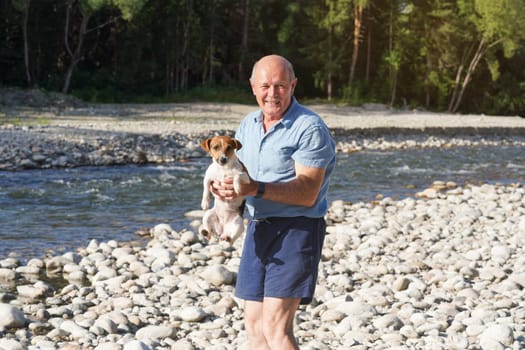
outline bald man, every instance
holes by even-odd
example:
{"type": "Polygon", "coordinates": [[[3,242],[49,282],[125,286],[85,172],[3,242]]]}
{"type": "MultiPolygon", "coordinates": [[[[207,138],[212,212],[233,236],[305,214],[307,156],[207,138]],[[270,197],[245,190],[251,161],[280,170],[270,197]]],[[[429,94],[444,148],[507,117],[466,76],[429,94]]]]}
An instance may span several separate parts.
{"type": "Polygon", "coordinates": [[[241,122],[235,137],[243,144],[237,155],[246,167],[250,177],[250,183],[243,185],[239,194],[234,192],[231,178],[211,184],[213,194],[225,200],[233,199],[240,195],[247,196],[246,202],[249,218],[238,274],[235,295],[244,300],[245,324],[251,349],[271,349],[276,350],[299,349],[294,333],[294,316],[300,304],[309,304],[313,299],[326,226],[324,219],[328,207],[327,194],[330,176],[335,165],[335,144],[328,128],[320,116],[298,103],[294,95],[297,80],[292,64],[284,57],[277,55],[268,55],[255,62],[250,80],[252,91],[257,101],[259,109],[247,115],[241,122]]]}

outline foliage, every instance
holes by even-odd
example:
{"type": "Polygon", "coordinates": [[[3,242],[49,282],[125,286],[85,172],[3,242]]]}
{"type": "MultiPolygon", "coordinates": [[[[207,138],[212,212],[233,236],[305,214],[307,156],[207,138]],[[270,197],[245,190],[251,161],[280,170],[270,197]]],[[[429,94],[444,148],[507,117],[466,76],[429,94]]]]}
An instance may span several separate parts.
{"type": "Polygon", "coordinates": [[[321,99],[354,104],[375,102],[398,106],[410,106],[472,113],[525,114],[525,75],[523,64],[525,57],[525,0],[295,0],[284,2],[277,0],[178,0],[155,1],[137,0],[8,0],[0,3],[0,86],[38,87],[53,91],[67,90],[74,95],[93,102],[159,102],[204,100],[254,103],[247,81],[253,63],[264,54],[281,53],[293,62],[299,81],[295,94],[300,98],[321,99]]]}

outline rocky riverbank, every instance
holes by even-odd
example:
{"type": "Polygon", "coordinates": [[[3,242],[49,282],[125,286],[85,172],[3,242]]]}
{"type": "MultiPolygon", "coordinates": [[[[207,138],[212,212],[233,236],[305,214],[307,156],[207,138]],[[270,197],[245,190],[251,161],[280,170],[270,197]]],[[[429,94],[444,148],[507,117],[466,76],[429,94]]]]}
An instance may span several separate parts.
{"type": "MultiPolygon", "coordinates": [[[[312,304],[301,308],[296,317],[296,332],[302,349],[448,349],[516,350],[525,348],[525,189],[522,184],[458,187],[452,183],[437,183],[413,197],[398,201],[386,197],[370,203],[333,202],[327,216],[328,228],[316,295],[312,304]]],[[[242,318],[242,303],[232,296],[241,249],[241,239],[232,247],[216,242],[205,242],[190,229],[175,233],[167,224],[160,224],[145,232],[151,238],[145,247],[131,242],[92,242],[74,252],[22,262],[14,258],[0,259],[0,349],[74,349],[125,350],[146,349],[211,350],[248,349],[242,318]]],[[[60,101],[50,106],[0,108],[0,170],[7,170],[133,163],[164,163],[202,155],[198,145],[202,138],[215,133],[232,132],[251,106],[216,104],[100,106],[70,105],[60,101]]],[[[525,118],[515,117],[460,116],[415,112],[395,112],[371,104],[362,108],[315,106],[334,132],[340,152],[356,152],[368,149],[384,150],[417,147],[499,146],[509,144],[525,147],[525,118]]]]}
{"type": "MultiPolygon", "coordinates": [[[[123,165],[124,164],[171,163],[205,155],[200,146],[200,141],[217,133],[233,135],[234,129],[194,131],[190,133],[182,133],[177,131],[161,132],[153,134],[107,131],[87,131],[81,128],[68,129],[61,127],[37,126],[0,126],[0,170],[17,170],[63,168],[85,166],[123,165]]],[[[376,134],[357,132],[353,130],[343,129],[334,132],[338,152],[348,153],[369,150],[394,150],[398,149],[438,147],[442,148],[488,146],[525,146],[525,136],[516,135],[486,136],[465,134],[452,136],[410,132],[393,135],[383,135],[380,131],[376,134]]],[[[137,130],[141,126],[134,126],[137,130]]]]}
{"type": "MultiPolygon", "coordinates": [[[[417,197],[396,201],[386,198],[370,203],[333,202],[327,217],[329,225],[321,264],[318,287],[312,305],[301,307],[296,318],[296,331],[302,349],[478,349],[488,350],[521,349],[525,346],[525,188],[520,185],[503,186],[489,185],[460,188],[451,183],[436,183],[417,197]]],[[[63,255],[31,260],[25,266],[11,257],[0,262],[0,349],[96,349],[101,350],[168,349],[248,349],[242,319],[242,303],[232,295],[241,247],[241,240],[232,247],[216,242],[205,242],[192,231],[175,232],[167,224],[159,224],[146,233],[152,236],[146,248],[118,241],[101,242],[93,241],[87,246],[63,255]],[[49,283],[50,276],[63,278],[63,284],[49,283]]]]}
{"type": "MultiPolygon", "coordinates": [[[[220,133],[232,134],[245,114],[254,109],[252,105],[197,103],[191,104],[144,105],[110,105],[22,107],[13,106],[5,107],[0,106],[0,170],[14,170],[60,168],[84,166],[159,163],[170,163],[204,155],[199,145],[200,141],[213,134],[220,133]]],[[[525,146],[525,118],[464,115],[452,115],[413,111],[393,111],[379,105],[371,105],[358,108],[317,105],[312,107],[321,115],[333,132],[339,152],[355,152],[368,149],[381,150],[420,147],[447,147],[493,145],[512,145],[525,146]]]]}

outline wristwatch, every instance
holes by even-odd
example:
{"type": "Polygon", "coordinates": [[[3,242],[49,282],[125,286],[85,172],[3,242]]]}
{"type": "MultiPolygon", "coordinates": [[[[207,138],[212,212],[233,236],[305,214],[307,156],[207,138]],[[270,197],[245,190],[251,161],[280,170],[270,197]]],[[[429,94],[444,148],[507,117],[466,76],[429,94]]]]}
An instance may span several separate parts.
{"type": "Polygon", "coordinates": [[[265,192],[265,183],[260,181],[258,183],[258,188],[257,192],[255,196],[255,198],[262,198],[265,192]]]}

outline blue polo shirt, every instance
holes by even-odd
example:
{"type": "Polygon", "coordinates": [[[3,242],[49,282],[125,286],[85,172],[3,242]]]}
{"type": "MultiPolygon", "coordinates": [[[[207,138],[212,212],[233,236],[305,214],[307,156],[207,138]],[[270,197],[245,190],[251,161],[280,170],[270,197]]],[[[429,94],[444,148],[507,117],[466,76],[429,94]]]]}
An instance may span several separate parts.
{"type": "Polygon", "coordinates": [[[272,217],[295,217],[299,216],[314,217],[322,217],[328,209],[327,193],[331,174],[335,165],[335,143],[328,128],[320,116],[298,103],[293,97],[291,104],[281,120],[272,126],[265,135],[263,127],[263,116],[261,110],[254,111],[246,116],[241,122],[235,137],[242,143],[242,147],[237,154],[254,180],[266,182],[287,182],[295,179],[295,161],[307,167],[326,168],[326,173],[317,200],[312,207],[296,205],[290,205],[252,197],[247,197],[246,206],[251,217],[257,219],[272,217]]]}

